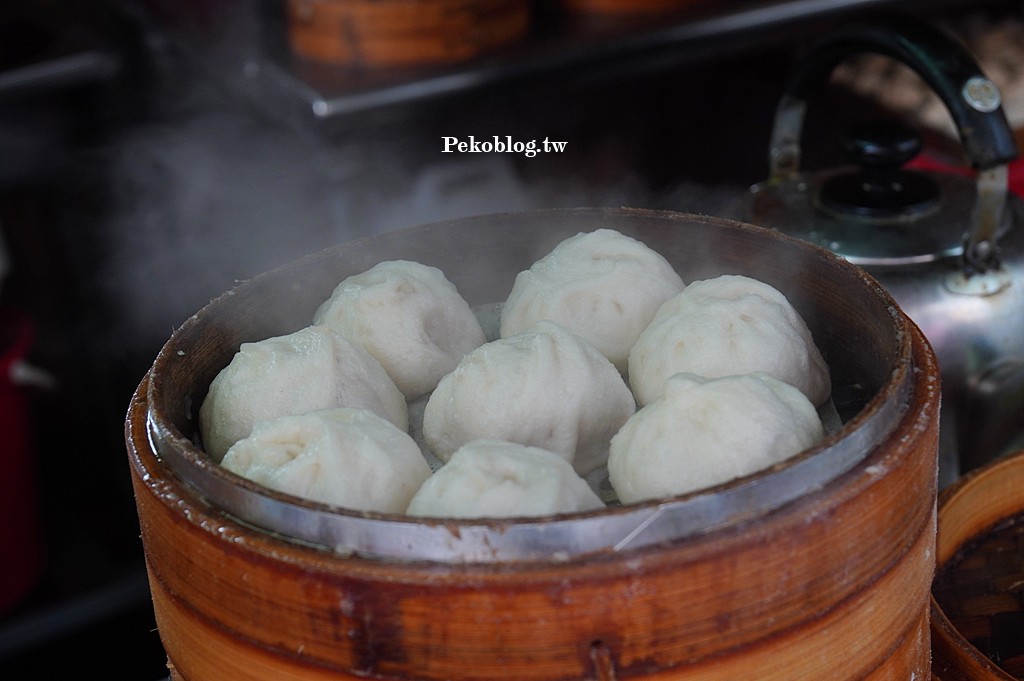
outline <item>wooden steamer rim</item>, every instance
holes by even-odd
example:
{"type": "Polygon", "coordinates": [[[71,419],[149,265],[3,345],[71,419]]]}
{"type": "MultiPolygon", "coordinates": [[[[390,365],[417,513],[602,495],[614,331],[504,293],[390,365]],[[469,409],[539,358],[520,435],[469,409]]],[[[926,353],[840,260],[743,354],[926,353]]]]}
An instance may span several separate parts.
{"type": "MultiPolygon", "coordinates": [[[[940,493],[938,507],[937,565],[941,568],[955,558],[960,551],[1002,522],[1024,513],[1024,449],[1008,455],[981,468],[970,471],[940,493]]],[[[1001,668],[968,640],[957,628],[932,595],[930,604],[932,638],[935,654],[935,675],[943,681],[1017,681],[1017,677],[1001,668]]]]}
{"type": "MultiPolygon", "coordinates": [[[[658,211],[623,209],[576,209],[480,216],[387,233],[323,251],[245,282],[210,303],[176,330],[156,359],[148,381],[146,426],[150,446],[172,471],[211,505],[254,527],[344,555],[449,563],[549,560],[562,561],[600,552],[626,552],[723,528],[766,514],[828,484],[858,464],[893,431],[907,410],[914,379],[910,324],[887,292],[868,275],[819,248],[766,229],[722,219],[658,211]],[[201,393],[185,395],[174,391],[196,370],[194,357],[213,345],[220,358],[237,348],[238,342],[220,337],[219,313],[253,303],[241,323],[264,328],[264,321],[247,317],[266,313],[265,301],[275,299],[274,287],[286,286],[285,296],[324,300],[337,280],[386,258],[415,259],[439,266],[470,300],[481,271],[473,266],[467,279],[451,263],[437,261],[452,256],[447,241],[460,240],[458,253],[475,252],[473,242],[501,253],[494,240],[521,239],[525,227],[532,225],[526,240],[542,242],[520,250],[518,269],[524,269],[556,242],[577,232],[608,226],[640,238],[673,239],[657,229],[728,232],[762,247],[774,241],[813,258],[826,258],[833,274],[854,278],[892,325],[895,344],[885,359],[887,380],[865,406],[822,444],[768,470],[697,493],[592,512],[544,518],[485,520],[438,520],[352,511],[303,500],[261,487],[222,468],[208,457],[184,431],[195,426],[195,414],[214,372],[227,363],[202,368],[201,393]],[[323,271],[327,262],[345,259],[354,271],[335,273],[328,284],[303,281],[304,273],[323,271]],[[436,242],[440,236],[441,248],[416,246],[436,242]]],[[[278,326],[266,329],[243,341],[284,333],[278,326]]]]}

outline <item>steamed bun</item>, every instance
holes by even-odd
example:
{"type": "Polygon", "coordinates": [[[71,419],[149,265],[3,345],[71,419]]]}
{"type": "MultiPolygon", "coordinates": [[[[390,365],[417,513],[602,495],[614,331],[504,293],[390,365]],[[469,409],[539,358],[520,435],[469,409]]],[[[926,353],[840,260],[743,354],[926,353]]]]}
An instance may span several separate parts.
{"type": "Polygon", "coordinates": [[[365,408],[390,421],[403,430],[408,429],[408,409],[405,399],[378,361],[359,345],[343,338],[325,326],[310,326],[290,334],[242,344],[230,363],[212,381],[199,413],[199,425],[205,451],[215,460],[220,460],[232,444],[249,435],[255,423],[279,416],[335,407],[365,408]]]}
{"type": "Polygon", "coordinates": [[[665,258],[642,242],[611,229],[600,229],[589,233],[580,233],[561,242],[549,254],[518,274],[501,313],[500,336],[507,337],[523,332],[542,319],[554,321],[592,344],[625,374],[629,351],[660,305],[683,289],[683,281],[665,258]]]}
{"type": "Polygon", "coordinates": [[[407,509],[408,515],[453,518],[512,517],[543,516],[604,508],[603,502],[562,456],[540,448],[496,440],[478,440],[460,447],[447,463],[433,474],[414,495],[407,509]]]}
{"type": "Polygon", "coordinates": [[[628,365],[630,384],[639,404],[647,404],[660,397],[666,379],[676,373],[690,373],[710,378],[755,372],[767,373],[798,388],[816,405],[821,406],[830,397],[831,385],[828,368],[805,322],[781,292],[766,283],[740,275],[724,275],[716,278],[691,283],[680,293],[663,304],[630,352],[628,365]]]}
{"type": "Polygon", "coordinates": [[[425,406],[423,421],[423,439],[438,458],[446,462],[459,447],[476,439],[500,439],[550,450],[564,456],[582,476],[606,462],[610,438],[635,410],[635,403],[628,387],[615,367],[594,347],[553,322],[541,321],[526,332],[487,343],[466,355],[455,369],[441,380],[425,406]]]}
{"type": "Polygon", "coordinates": [[[339,408],[285,416],[256,424],[250,435],[234,444],[223,457],[222,465],[233,472],[271,489],[314,501],[356,510],[392,513],[402,513],[417,490],[431,474],[430,468],[412,437],[388,421],[366,410],[339,408]]]}
{"type": "Polygon", "coordinates": [[[485,342],[484,333],[475,315],[455,287],[438,268],[412,261],[394,260],[379,263],[365,272],[348,277],[337,286],[328,300],[324,301],[315,313],[313,323],[327,325],[344,335],[362,344],[383,366],[407,399],[414,399],[431,391],[441,377],[451,371],[466,353],[485,342]]]}
{"type": "Polygon", "coordinates": [[[710,379],[684,374],[676,374],[666,382],[663,396],[638,411],[612,439],[608,463],[609,481],[621,502],[628,503],[677,495],[717,485],[772,466],[818,443],[825,434],[816,409],[799,390],[766,374],[758,373],[710,379]]]}

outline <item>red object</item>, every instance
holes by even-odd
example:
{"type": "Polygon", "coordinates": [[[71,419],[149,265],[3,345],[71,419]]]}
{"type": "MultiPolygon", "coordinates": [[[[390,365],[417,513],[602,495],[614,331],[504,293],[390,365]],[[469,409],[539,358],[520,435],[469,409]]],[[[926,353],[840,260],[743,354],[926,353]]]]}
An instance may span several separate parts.
{"type": "MultiPolygon", "coordinates": [[[[967,167],[948,164],[934,159],[923,154],[916,157],[907,164],[908,168],[962,175],[968,177],[976,177],[976,172],[972,169],[967,167]]],[[[1024,197],[1024,160],[1013,160],[1008,165],[1008,188],[1011,194],[1024,197]]]]}
{"type": "Polygon", "coordinates": [[[38,499],[27,389],[13,381],[12,368],[27,355],[34,338],[34,328],[27,316],[12,308],[0,308],[0,612],[6,610],[28,594],[38,578],[42,564],[41,524],[38,511],[38,499]]]}

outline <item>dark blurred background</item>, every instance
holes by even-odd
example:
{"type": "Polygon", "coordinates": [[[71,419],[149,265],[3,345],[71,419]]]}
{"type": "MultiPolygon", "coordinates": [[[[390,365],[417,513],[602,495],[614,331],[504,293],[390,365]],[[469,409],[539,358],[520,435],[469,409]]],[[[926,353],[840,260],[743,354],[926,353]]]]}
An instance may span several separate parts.
{"type": "MultiPolygon", "coordinates": [[[[133,391],[171,331],[210,299],[240,281],[309,252],[360,236],[460,215],[538,207],[622,205],[729,214],[734,197],[767,173],[768,133],[787,69],[814,36],[860,12],[890,9],[918,14],[961,35],[1002,89],[1011,124],[1024,119],[1024,7],[1018,2],[742,2],[680,2],[673,13],[628,18],[570,14],[557,1],[532,0],[529,31],[500,49],[455,63],[382,68],[331,64],[296,53],[285,0],[117,0],[3,2],[0,13],[0,466],[0,679],[56,679],[97,669],[106,677],[148,681],[167,678],[165,661],[152,615],[123,439],[124,416],[133,391]],[[442,153],[443,136],[566,141],[564,153],[539,155],[442,153]]],[[[858,61],[837,72],[808,117],[805,163],[831,163],[841,152],[843,126],[856,112],[880,107],[915,113],[939,155],[950,142],[949,121],[912,77],[878,59],[858,61]]]]}

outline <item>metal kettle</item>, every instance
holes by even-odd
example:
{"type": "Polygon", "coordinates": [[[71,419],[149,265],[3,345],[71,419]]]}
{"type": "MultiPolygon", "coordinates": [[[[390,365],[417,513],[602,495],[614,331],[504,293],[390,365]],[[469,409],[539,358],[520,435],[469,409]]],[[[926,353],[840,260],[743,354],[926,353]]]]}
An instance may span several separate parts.
{"type": "Polygon", "coordinates": [[[961,44],[934,27],[903,16],[845,24],[825,34],[796,64],[777,107],[770,145],[768,178],[752,187],[744,217],[755,224],[774,228],[831,250],[869,271],[894,297],[902,309],[923,331],[939,358],[943,387],[940,448],[940,484],[1024,444],[1024,237],[1020,201],[1008,191],[1008,163],[1017,156],[1015,139],[1002,108],[1000,93],[961,44]],[[973,176],[913,170],[903,167],[921,148],[920,138],[905,126],[890,126],[868,121],[846,145],[856,165],[811,173],[801,171],[801,134],[809,99],[842,60],[861,52],[874,52],[898,60],[913,69],[939,96],[954,120],[967,161],[976,169],[973,176]]]}

